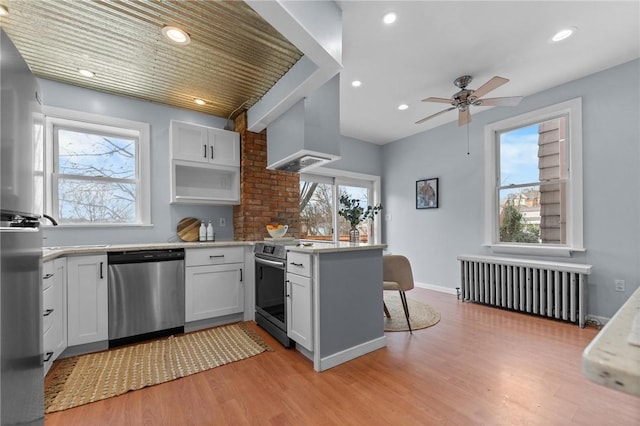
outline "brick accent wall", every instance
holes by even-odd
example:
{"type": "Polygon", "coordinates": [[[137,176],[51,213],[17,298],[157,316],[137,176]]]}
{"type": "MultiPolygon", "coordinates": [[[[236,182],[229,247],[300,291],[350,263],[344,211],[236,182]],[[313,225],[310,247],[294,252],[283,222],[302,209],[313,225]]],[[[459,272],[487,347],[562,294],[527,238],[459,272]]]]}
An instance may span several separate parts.
{"type": "Polygon", "coordinates": [[[300,233],[299,226],[300,221],[299,204],[299,174],[288,172],[267,170],[267,132],[254,133],[247,130],[247,120],[245,111],[235,119],[235,130],[240,133],[241,149],[240,193],[241,204],[233,208],[234,240],[248,241],[253,240],[261,240],[269,235],[266,230],[266,225],[279,223],[289,225],[289,230],[285,236],[299,237],[300,233]]]}

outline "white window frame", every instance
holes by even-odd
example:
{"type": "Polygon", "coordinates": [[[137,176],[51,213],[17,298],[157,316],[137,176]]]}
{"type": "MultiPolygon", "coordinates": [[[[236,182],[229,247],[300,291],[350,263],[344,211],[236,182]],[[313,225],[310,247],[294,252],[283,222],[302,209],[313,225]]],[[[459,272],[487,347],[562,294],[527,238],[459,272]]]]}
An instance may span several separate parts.
{"type": "MultiPolygon", "coordinates": [[[[369,204],[376,205],[381,202],[381,180],[379,176],[365,174],[323,167],[318,167],[307,173],[302,172],[299,179],[304,180],[304,176],[320,176],[328,178],[327,181],[322,180],[323,183],[331,183],[334,187],[332,203],[334,207],[333,224],[333,239],[338,241],[339,219],[337,212],[339,208],[339,202],[337,188],[339,186],[355,186],[368,187],[372,195],[369,204]]],[[[372,238],[369,242],[373,244],[381,244],[381,213],[373,218],[374,232],[370,234],[372,238]]]]}
{"type": "Polygon", "coordinates": [[[582,159],[582,98],[576,98],[567,101],[486,125],[485,130],[485,239],[484,245],[490,247],[494,253],[565,257],[570,257],[572,252],[585,250],[583,242],[583,182],[582,159]],[[499,241],[498,219],[499,211],[498,201],[499,173],[499,153],[496,135],[502,132],[549,120],[561,116],[566,116],[568,120],[568,134],[569,142],[568,146],[567,195],[567,227],[566,244],[553,245],[549,244],[503,243],[499,241]]]}
{"type": "Polygon", "coordinates": [[[74,128],[91,132],[102,133],[109,132],[134,137],[138,140],[136,155],[136,218],[134,223],[105,223],[59,224],[64,227],[75,227],[146,226],[151,225],[150,194],[150,124],[108,116],[52,107],[43,107],[45,118],[45,211],[57,219],[56,194],[54,171],[55,154],[53,147],[54,127],[61,126],[68,128],[74,128]]]}

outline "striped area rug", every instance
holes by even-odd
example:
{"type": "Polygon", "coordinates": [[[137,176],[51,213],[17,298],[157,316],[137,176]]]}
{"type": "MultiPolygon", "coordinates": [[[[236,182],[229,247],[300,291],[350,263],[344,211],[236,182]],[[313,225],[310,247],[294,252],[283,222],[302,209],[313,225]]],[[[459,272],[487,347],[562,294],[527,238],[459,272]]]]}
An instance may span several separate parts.
{"type": "Polygon", "coordinates": [[[65,359],[61,360],[52,373],[52,377],[46,379],[45,392],[45,413],[50,413],[105,399],[131,391],[162,383],[251,357],[271,349],[250,329],[243,323],[236,323],[163,339],[65,359]]]}

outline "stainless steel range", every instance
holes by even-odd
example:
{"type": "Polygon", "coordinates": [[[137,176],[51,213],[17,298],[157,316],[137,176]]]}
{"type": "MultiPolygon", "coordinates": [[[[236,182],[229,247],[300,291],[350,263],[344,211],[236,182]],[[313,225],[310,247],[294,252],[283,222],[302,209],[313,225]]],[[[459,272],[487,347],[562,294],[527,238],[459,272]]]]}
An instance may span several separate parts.
{"type": "Polygon", "coordinates": [[[256,323],[268,332],[286,347],[293,347],[293,342],[287,335],[286,294],[286,245],[297,244],[297,240],[282,242],[259,242],[254,246],[255,262],[256,323]]]}

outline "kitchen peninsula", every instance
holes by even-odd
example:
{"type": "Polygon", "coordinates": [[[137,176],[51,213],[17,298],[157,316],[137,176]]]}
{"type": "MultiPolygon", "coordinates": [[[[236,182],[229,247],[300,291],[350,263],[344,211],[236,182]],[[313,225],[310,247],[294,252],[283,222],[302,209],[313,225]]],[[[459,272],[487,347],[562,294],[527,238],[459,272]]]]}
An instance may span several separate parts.
{"type": "MultiPolygon", "coordinates": [[[[386,339],[384,335],[384,321],[382,312],[383,300],[382,284],[383,280],[382,252],[387,245],[340,243],[313,243],[307,246],[292,246],[288,247],[287,266],[287,277],[288,285],[310,279],[311,308],[308,312],[312,313],[310,325],[312,340],[312,350],[301,346],[296,339],[298,350],[313,360],[315,371],[322,371],[365,354],[386,346],[386,339]]],[[[297,320],[295,306],[292,311],[291,327],[296,327],[297,320]]],[[[300,330],[293,330],[294,336],[300,330]]],[[[293,303],[296,302],[294,291],[293,303]]]]}
{"type": "MultiPolygon", "coordinates": [[[[296,343],[296,349],[312,361],[315,371],[322,371],[385,346],[382,309],[382,252],[386,245],[315,242],[287,247],[287,291],[291,322],[290,336],[296,343]]],[[[96,276],[103,274],[101,262],[105,262],[107,253],[142,250],[185,249],[186,259],[185,270],[193,268],[219,270],[239,270],[238,292],[230,296],[220,293],[222,287],[212,288],[205,276],[196,283],[197,294],[186,298],[187,312],[185,332],[230,322],[254,320],[255,308],[253,241],[222,241],[217,242],[189,243],[127,244],[50,247],[44,249],[43,258],[46,264],[65,260],[72,266],[71,260],[99,257],[96,276]],[[232,314],[219,315],[223,310],[207,309],[206,301],[215,296],[232,301],[234,297],[244,298],[232,314]],[[216,263],[219,256],[207,256],[211,250],[242,252],[244,256],[233,255],[233,268],[216,263]],[[200,258],[215,262],[210,266],[190,266],[189,259],[200,258]],[[199,300],[194,313],[189,316],[194,307],[188,304],[195,299],[199,300]]],[[[70,332],[61,351],[56,352],[55,359],[63,352],[62,357],[85,352],[105,349],[107,344],[104,331],[74,347],[70,332]]],[[[72,294],[74,287],[65,285],[64,305],[79,298],[72,294]]],[[[63,318],[65,330],[74,330],[73,317],[63,318]]],[[[106,319],[92,319],[81,324],[106,324],[106,319]]],[[[106,304],[106,300],[96,300],[91,306],[106,304]]],[[[104,290],[90,293],[98,299],[104,290]]],[[[70,277],[74,274],[68,269],[62,273],[70,277]]],[[[186,286],[192,271],[187,271],[186,286]]],[[[231,261],[227,255],[227,264],[231,261]]]]}

